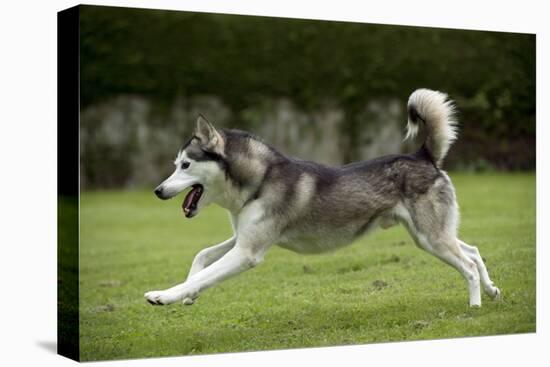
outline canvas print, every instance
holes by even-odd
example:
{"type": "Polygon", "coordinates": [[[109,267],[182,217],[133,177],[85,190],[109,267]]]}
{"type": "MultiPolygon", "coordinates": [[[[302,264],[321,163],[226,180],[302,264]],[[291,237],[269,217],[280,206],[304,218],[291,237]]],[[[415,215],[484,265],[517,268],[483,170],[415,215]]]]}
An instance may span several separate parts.
{"type": "Polygon", "coordinates": [[[85,5],[58,13],[59,74],[58,353],[82,361],[204,354],[524,333],[536,332],[535,143],[535,35],[497,32],[97,6],[85,5]]]}

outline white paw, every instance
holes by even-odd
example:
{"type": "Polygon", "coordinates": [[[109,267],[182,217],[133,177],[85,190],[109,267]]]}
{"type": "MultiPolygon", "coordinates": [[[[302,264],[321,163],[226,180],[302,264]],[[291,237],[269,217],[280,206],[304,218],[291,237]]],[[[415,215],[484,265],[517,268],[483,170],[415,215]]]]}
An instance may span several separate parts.
{"type": "Polygon", "coordinates": [[[187,297],[188,298],[184,298],[182,302],[184,306],[185,305],[193,305],[194,303],[194,299],[187,297]]]}
{"type": "Polygon", "coordinates": [[[475,296],[470,298],[470,300],[469,304],[470,308],[480,308],[481,306],[481,299],[480,295],[475,294],[477,295],[475,296]]]}
{"type": "Polygon", "coordinates": [[[152,291],[144,293],[144,296],[149,303],[153,305],[167,305],[176,302],[178,299],[177,295],[173,292],[167,291],[152,291]]]}
{"type": "Polygon", "coordinates": [[[495,286],[493,292],[495,293],[492,295],[492,299],[498,301],[502,299],[501,292],[499,288],[496,287],[495,286]]]}
{"type": "Polygon", "coordinates": [[[182,300],[183,305],[193,305],[199,295],[199,291],[192,288],[188,288],[184,291],[183,295],[182,300]]]}

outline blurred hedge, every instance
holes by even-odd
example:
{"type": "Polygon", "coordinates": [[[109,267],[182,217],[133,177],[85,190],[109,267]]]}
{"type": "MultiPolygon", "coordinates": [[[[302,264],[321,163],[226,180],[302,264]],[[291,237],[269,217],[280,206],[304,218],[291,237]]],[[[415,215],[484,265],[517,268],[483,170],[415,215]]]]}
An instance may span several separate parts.
{"type": "MultiPolygon", "coordinates": [[[[369,122],[359,121],[357,112],[372,98],[399,98],[405,103],[407,97],[416,88],[427,87],[448,92],[458,103],[463,134],[450,163],[455,166],[489,166],[498,168],[531,169],[535,167],[535,35],[306,20],[105,7],[83,6],[81,14],[81,106],[85,108],[121,94],[136,94],[154,100],[160,110],[173,102],[175,98],[199,95],[217,95],[236,113],[269,97],[287,97],[306,110],[313,111],[328,101],[343,107],[347,117],[343,134],[348,134],[351,147],[358,128],[369,122]]],[[[352,151],[348,160],[355,158],[352,151]]]]}

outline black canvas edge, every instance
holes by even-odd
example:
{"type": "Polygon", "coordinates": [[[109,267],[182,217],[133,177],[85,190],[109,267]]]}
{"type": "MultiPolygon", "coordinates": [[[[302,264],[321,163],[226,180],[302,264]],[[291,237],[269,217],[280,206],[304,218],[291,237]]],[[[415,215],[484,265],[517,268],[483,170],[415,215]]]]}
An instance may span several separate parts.
{"type": "Polygon", "coordinates": [[[57,155],[57,167],[58,211],[57,215],[58,227],[57,267],[58,277],[57,289],[58,293],[57,316],[57,350],[58,354],[77,361],[80,361],[79,319],[79,155],[79,50],[79,32],[80,10],[79,5],[57,13],[57,81],[58,85],[57,100],[57,155]]]}

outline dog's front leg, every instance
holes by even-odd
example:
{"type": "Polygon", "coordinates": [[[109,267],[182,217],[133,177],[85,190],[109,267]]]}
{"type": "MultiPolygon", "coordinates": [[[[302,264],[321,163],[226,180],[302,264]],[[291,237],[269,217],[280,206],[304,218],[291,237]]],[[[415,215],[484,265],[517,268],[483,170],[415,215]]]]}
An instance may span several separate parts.
{"type": "Polygon", "coordinates": [[[194,259],[190,270],[188,275],[188,279],[195,274],[207,267],[213,263],[218,260],[234,247],[236,240],[236,235],[227,240],[217,245],[210,247],[204,249],[199,252],[194,259]]]}
{"type": "Polygon", "coordinates": [[[145,297],[149,303],[156,305],[164,305],[187,299],[194,300],[200,292],[232,276],[254,267],[261,262],[268,246],[252,246],[240,243],[238,239],[236,245],[217,261],[188,278],[184,283],[163,291],[154,291],[145,293],[145,297]]]}
{"type": "Polygon", "coordinates": [[[236,243],[225,255],[205,268],[189,276],[185,282],[163,291],[146,292],[145,297],[149,303],[156,305],[164,305],[184,300],[184,304],[189,304],[198,296],[200,292],[232,276],[254,267],[262,261],[267,250],[277,239],[279,235],[278,228],[272,221],[266,219],[260,203],[246,207],[240,214],[238,218],[232,218],[236,235],[236,243]]]}
{"type": "MultiPolygon", "coordinates": [[[[227,240],[217,245],[203,249],[196,255],[194,259],[190,270],[188,276],[187,280],[193,275],[197,273],[210,265],[221,258],[223,256],[230,250],[233,248],[236,242],[236,235],[227,240]]],[[[185,298],[183,301],[185,305],[190,305],[194,303],[194,300],[190,298],[185,298]]]]}

